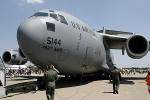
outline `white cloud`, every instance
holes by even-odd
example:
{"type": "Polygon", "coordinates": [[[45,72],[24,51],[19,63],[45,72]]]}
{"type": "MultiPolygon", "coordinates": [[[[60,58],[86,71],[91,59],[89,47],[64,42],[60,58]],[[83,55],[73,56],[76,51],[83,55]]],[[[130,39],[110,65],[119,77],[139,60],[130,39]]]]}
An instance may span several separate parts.
{"type": "Polygon", "coordinates": [[[33,4],[38,3],[40,4],[44,3],[45,0],[17,0],[20,1],[16,4],[19,6],[24,6],[25,3],[29,4],[33,4]]]}
{"type": "Polygon", "coordinates": [[[24,0],[28,3],[44,3],[44,0],[24,0]]]}

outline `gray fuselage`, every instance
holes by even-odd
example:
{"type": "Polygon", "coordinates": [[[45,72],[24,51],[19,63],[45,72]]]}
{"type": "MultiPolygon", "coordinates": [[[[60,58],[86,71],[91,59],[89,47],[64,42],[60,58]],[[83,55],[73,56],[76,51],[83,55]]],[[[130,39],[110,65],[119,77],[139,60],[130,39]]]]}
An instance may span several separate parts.
{"type": "Polygon", "coordinates": [[[58,69],[60,73],[65,74],[71,75],[73,74],[92,73],[103,70],[108,70],[109,68],[107,64],[105,47],[103,41],[103,36],[99,35],[98,34],[98,33],[93,31],[85,24],[81,21],[74,17],[68,14],[58,11],[41,10],[39,12],[44,14],[39,17],[37,13],[27,19],[19,26],[17,34],[18,43],[20,48],[23,52],[26,57],[33,63],[36,65],[42,66],[51,64],[51,63],[55,65],[56,69],[58,69]],[[50,17],[50,14],[56,14],[57,18],[55,19],[54,17],[50,17]],[[67,22],[63,22],[62,17],[63,16],[67,22]],[[45,14],[43,13],[48,13],[48,16],[44,15],[45,14]]]}

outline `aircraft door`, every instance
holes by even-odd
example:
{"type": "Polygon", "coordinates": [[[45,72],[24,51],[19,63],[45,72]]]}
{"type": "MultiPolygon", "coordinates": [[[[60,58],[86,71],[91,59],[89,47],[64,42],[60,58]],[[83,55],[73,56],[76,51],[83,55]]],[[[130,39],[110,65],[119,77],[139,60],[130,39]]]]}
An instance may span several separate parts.
{"type": "Polygon", "coordinates": [[[6,95],[6,88],[4,87],[6,87],[5,74],[5,67],[3,62],[0,56],[0,98],[7,96],[6,95]]]}

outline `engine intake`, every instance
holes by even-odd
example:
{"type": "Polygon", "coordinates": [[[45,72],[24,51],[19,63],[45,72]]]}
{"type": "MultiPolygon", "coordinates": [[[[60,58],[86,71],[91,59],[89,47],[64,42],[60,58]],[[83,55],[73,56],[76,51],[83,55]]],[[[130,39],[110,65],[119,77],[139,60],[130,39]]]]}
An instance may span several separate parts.
{"type": "Polygon", "coordinates": [[[26,63],[27,62],[27,58],[23,55],[22,51],[19,49],[20,50],[16,50],[8,51],[4,52],[2,57],[5,63],[13,65],[21,65],[26,63]]]}
{"type": "Polygon", "coordinates": [[[145,56],[148,52],[149,47],[149,43],[145,37],[140,35],[134,35],[130,37],[127,41],[126,48],[128,56],[130,56],[130,57],[135,59],[139,59],[145,56]]]}

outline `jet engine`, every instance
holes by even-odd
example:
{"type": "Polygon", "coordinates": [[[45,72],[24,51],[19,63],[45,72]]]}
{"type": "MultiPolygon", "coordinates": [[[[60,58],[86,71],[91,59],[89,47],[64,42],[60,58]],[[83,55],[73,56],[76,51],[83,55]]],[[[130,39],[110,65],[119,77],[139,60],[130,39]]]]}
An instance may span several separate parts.
{"type": "Polygon", "coordinates": [[[7,51],[4,52],[2,57],[5,63],[13,65],[21,65],[26,63],[27,61],[27,59],[23,54],[20,48],[19,50],[15,50],[7,51]]]}
{"type": "Polygon", "coordinates": [[[127,41],[126,44],[126,48],[128,56],[129,56],[134,59],[139,59],[143,57],[148,53],[149,47],[149,43],[145,37],[141,35],[135,35],[131,36],[127,41]]]}

